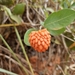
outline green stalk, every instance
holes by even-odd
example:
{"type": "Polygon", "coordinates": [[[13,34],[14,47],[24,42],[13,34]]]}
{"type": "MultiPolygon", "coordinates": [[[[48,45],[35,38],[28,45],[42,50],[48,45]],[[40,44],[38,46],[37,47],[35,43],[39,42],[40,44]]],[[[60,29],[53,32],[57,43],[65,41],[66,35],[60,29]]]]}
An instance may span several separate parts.
{"type": "Polygon", "coordinates": [[[14,27],[16,34],[20,43],[22,49],[25,57],[28,63],[30,69],[32,73],[32,75],[34,75],[34,73],[30,63],[27,55],[24,47],[21,39],[17,29],[18,28],[14,27]]]}
{"type": "Polygon", "coordinates": [[[26,74],[27,75],[28,75],[27,71],[21,63],[19,59],[17,57],[13,51],[10,47],[0,33],[0,37],[6,46],[10,51],[13,55],[13,56],[18,62],[20,66],[24,71],[26,74]]]}
{"type": "Polygon", "coordinates": [[[5,27],[17,26],[20,26],[20,24],[2,24],[1,26],[0,24],[0,28],[5,27]]]}

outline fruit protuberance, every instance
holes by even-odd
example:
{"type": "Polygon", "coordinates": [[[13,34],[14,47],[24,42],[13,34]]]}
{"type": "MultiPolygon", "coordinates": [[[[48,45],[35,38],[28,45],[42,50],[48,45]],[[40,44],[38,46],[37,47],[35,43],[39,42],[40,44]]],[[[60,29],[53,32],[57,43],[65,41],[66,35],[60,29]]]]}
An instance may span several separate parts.
{"type": "Polygon", "coordinates": [[[30,44],[36,51],[41,52],[45,52],[48,48],[50,45],[51,40],[51,36],[49,32],[48,33],[47,29],[41,29],[43,30],[33,31],[29,34],[29,40],[30,44]]]}

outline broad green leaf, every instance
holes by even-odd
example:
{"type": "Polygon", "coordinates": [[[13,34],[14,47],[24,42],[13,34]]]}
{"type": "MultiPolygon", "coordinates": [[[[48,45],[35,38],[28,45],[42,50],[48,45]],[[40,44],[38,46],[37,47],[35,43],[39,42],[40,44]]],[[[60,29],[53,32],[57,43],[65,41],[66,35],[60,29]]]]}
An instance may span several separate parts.
{"type": "Polygon", "coordinates": [[[0,69],[0,74],[1,72],[4,73],[11,75],[19,75],[14,73],[1,68],[0,69]]]}
{"type": "Polygon", "coordinates": [[[29,46],[30,46],[29,39],[29,34],[33,31],[34,31],[36,30],[32,28],[28,30],[27,30],[25,34],[24,35],[24,43],[29,46]]]}
{"type": "Polygon", "coordinates": [[[58,30],[52,30],[48,29],[48,30],[52,36],[53,34],[54,36],[59,35],[65,31],[65,28],[62,28],[58,30]]]}
{"type": "Polygon", "coordinates": [[[45,21],[44,23],[44,27],[52,30],[57,30],[67,26],[68,25],[75,19],[75,11],[68,9],[65,9],[58,11],[51,14],[49,16],[45,21]]]}
{"type": "Polygon", "coordinates": [[[16,4],[15,7],[14,7],[12,12],[14,13],[12,14],[20,15],[18,14],[23,14],[23,13],[25,9],[25,3],[19,3],[21,4],[16,4]]]}
{"type": "Polygon", "coordinates": [[[22,23],[22,20],[20,16],[14,15],[11,13],[10,9],[5,6],[2,6],[3,9],[10,18],[14,21],[20,24],[22,23]]]}

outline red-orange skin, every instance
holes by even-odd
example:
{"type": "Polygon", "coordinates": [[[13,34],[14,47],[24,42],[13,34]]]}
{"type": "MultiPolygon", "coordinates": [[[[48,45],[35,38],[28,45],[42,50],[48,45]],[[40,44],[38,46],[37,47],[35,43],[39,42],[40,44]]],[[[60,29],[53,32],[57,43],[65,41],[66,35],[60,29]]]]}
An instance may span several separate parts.
{"type": "Polygon", "coordinates": [[[49,32],[48,33],[47,29],[41,29],[43,30],[33,31],[31,32],[29,36],[29,40],[30,44],[36,51],[41,52],[45,52],[48,48],[50,45],[51,40],[51,36],[49,32]]]}

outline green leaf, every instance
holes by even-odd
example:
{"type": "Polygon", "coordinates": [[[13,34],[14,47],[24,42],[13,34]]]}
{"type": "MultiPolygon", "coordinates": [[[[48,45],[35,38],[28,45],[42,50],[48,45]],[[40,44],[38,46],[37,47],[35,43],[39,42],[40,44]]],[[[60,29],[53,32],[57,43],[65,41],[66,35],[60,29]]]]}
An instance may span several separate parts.
{"type": "Polygon", "coordinates": [[[54,36],[59,35],[65,31],[65,28],[62,28],[58,30],[52,30],[48,29],[48,30],[52,36],[53,34],[54,36]]]}
{"type": "Polygon", "coordinates": [[[1,73],[6,73],[12,75],[19,75],[14,73],[1,68],[0,69],[0,73],[3,72],[1,73]]]}
{"type": "Polygon", "coordinates": [[[2,6],[3,10],[6,12],[7,16],[9,16],[11,19],[19,24],[23,23],[22,22],[22,20],[20,16],[14,15],[11,13],[10,9],[5,6],[2,6]]]}
{"type": "Polygon", "coordinates": [[[49,15],[50,16],[46,19],[44,23],[44,27],[52,30],[57,30],[67,26],[68,25],[75,19],[75,11],[68,9],[65,9],[61,10],[57,12],[55,12],[49,15]]]}
{"type": "Polygon", "coordinates": [[[23,14],[23,13],[25,9],[25,3],[19,3],[21,4],[16,4],[15,7],[14,7],[12,12],[14,13],[12,14],[20,15],[18,14],[23,14]]]}
{"type": "Polygon", "coordinates": [[[33,31],[34,31],[36,30],[32,28],[28,30],[27,30],[25,34],[24,35],[24,43],[29,46],[30,46],[29,39],[29,34],[33,31]]]}
{"type": "Polygon", "coordinates": [[[22,20],[20,16],[15,15],[11,14],[13,15],[10,15],[10,18],[19,24],[23,23],[22,22],[22,20]]]}
{"type": "Polygon", "coordinates": [[[10,9],[5,6],[2,6],[3,10],[8,14],[6,15],[10,15],[9,16],[13,14],[11,13],[10,9]]]}

